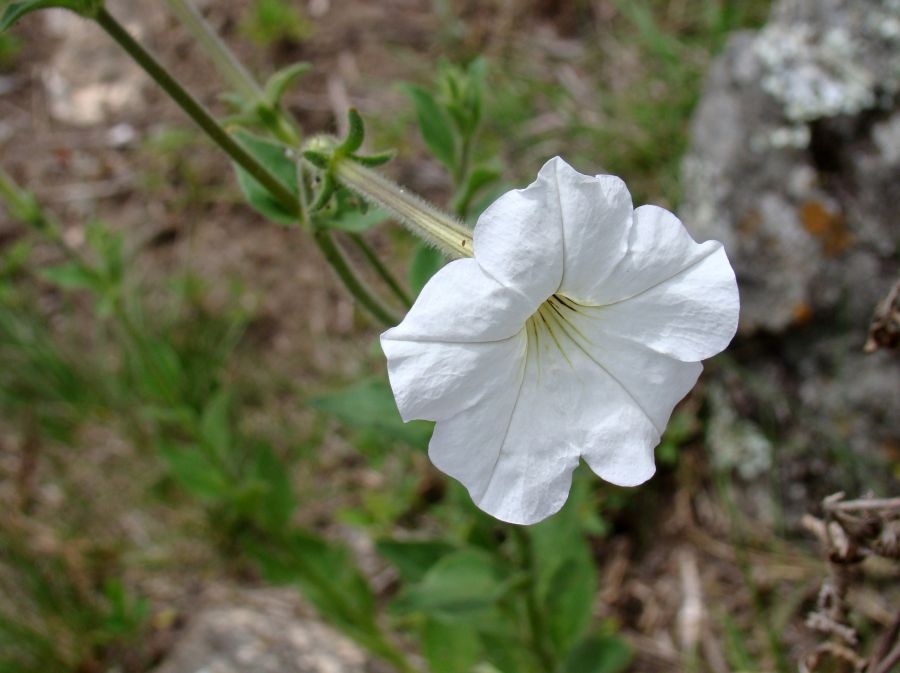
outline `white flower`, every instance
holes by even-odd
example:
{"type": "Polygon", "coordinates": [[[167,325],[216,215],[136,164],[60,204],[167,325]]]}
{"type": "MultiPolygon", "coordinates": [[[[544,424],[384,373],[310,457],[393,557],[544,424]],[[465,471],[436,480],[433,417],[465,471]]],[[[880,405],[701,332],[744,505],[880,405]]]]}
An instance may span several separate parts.
{"type": "Polygon", "coordinates": [[[582,457],[601,478],[622,486],[639,485],[655,473],[654,451],[675,404],[693,387],[703,367],[699,361],[723,350],[735,334],[740,302],[734,274],[720,242],[695,243],[675,215],[654,205],[634,209],[627,188],[617,176],[583,176],[558,157],[548,161],[530,187],[505,193],[480,216],[474,231],[474,257],[450,262],[430,280],[402,323],[381,335],[391,383],[402,418],[437,421],[428,452],[434,465],[464,484],[477,506],[501,520],[522,524],[535,523],[558,511],[567,499],[572,472],[582,457]]]}

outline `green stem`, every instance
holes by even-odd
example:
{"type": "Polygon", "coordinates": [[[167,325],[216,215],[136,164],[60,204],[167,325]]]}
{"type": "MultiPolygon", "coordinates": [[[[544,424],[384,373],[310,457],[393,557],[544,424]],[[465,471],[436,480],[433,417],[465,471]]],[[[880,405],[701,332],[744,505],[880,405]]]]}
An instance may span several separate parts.
{"type": "Polygon", "coordinates": [[[296,198],[288,188],[228,134],[209,112],[189,93],[126,31],[106,9],[100,9],[95,20],[156,82],[209,137],[218,145],[238,164],[262,185],[290,212],[299,218],[301,214],[296,198]]]}
{"type": "Polygon", "coordinates": [[[377,274],[403,304],[407,308],[411,307],[413,302],[410,296],[402,287],[390,271],[379,258],[372,248],[368,244],[360,234],[350,234],[351,239],[377,274]]]}
{"type": "Polygon", "coordinates": [[[524,527],[512,525],[509,529],[518,546],[525,575],[525,580],[523,584],[523,591],[525,595],[527,616],[529,621],[530,637],[534,652],[540,662],[542,669],[549,672],[555,670],[554,658],[546,646],[545,639],[546,630],[538,604],[535,579],[537,570],[530,538],[524,527]]]}
{"type": "Polygon", "coordinates": [[[329,230],[321,229],[313,233],[314,239],[320,251],[346,287],[366,310],[387,326],[394,326],[401,321],[389,311],[373,296],[369,292],[357,277],[336,245],[329,230]]]}

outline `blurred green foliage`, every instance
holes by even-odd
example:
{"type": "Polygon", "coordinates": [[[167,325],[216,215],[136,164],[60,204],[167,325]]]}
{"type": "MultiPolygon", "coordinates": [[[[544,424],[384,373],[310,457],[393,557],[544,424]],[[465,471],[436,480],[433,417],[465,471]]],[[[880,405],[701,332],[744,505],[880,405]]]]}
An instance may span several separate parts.
{"type": "Polygon", "coordinates": [[[242,30],[247,37],[256,44],[263,47],[282,42],[301,42],[310,37],[314,30],[314,25],[298,7],[298,3],[287,0],[253,0],[245,11],[241,25],[242,30]]]}

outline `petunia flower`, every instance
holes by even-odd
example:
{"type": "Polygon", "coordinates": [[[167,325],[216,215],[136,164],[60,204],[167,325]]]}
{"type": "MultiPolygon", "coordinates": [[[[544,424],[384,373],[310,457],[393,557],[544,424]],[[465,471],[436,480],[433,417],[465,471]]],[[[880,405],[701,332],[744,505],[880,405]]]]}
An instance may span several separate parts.
{"type": "Polygon", "coordinates": [[[481,215],[473,232],[474,257],[450,262],[427,283],[403,322],[381,335],[390,381],[402,418],[436,421],[428,453],[436,467],[461,482],[479,507],[500,520],[520,524],[535,523],[558,511],[567,499],[573,471],[582,458],[599,477],[619,486],[635,486],[649,479],[655,471],[654,452],[676,403],[694,386],[702,369],[701,361],[725,349],[735,333],[740,303],[734,274],[720,242],[696,243],[673,213],[651,205],[635,209],[623,180],[609,175],[588,176],[579,173],[558,157],[546,163],[530,187],[505,193],[481,215]]]}

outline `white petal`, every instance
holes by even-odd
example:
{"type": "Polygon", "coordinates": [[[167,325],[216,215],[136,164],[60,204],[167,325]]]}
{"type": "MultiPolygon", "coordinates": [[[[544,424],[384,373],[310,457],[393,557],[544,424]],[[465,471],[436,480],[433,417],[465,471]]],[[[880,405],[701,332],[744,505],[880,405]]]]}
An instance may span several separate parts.
{"type": "Polygon", "coordinates": [[[720,244],[715,243],[711,253],[669,278],[640,293],[618,303],[589,309],[597,318],[598,329],[607,334],[640,343],[656,351],[684,361],[699,361],[719,353],[730,343],[737,329],[739,313],[739,297],[734,273],[720,244]]]}
{"type": "MultiPolygon", "coordinates": [[[[596,318],[582,312],[566,313],[564,308],[563,312],[572,327],[561,326],[568,331],[569,339],[589,361],[585,366],[599,368],[608,376],[602,380],[618,385],[630,398],[633,404],[651,423],[660,435],[664,432],[674,407],[694,386],[702,370],[702,365],[696,361],[685,362],[658,352],[641,343],[603,332],[605,314],[599,311],[596,318]]],[[[589,411],[587,415],[596,416],[596,412],[589,411]]]]}
{"type": "Polygon", "coordinates": [[[627,252],[634,210],[630,194],[622,179],[611,175],[590,176],[579,173],[559,157],[553,160],[557,192],[560,202],[563,233],[564,272],[559,291],[578,301],[593,296],[627,252]]]}
{"type": "Polygon", "coordinates": [[[650,205],[640,207],[634,211],[633,222],[628,234],[628,251],[597,286],[584,303],[603,305],[621,301],[646,290],[668,279],[697,264],[722,247],[716,240],[699,244],[695,242],[677,217],[665,209],[650,205]]]}
{"type": "Polygon", "coordinates": [[[460,481],[467,489],[477,506],[500,520],[518,524],[536,523],[558,511],[566,500],[571,482],[571,474],[578,462],[578,454],[566,441],[564,434],[565,405],[570,395],[562,378],[552,373],[559,363],[551,359],[537,357],[534,340],[529,339],[529,356],[518,374],[505,380],[498,394],[450,419],[437,423],[429,448],[429,456],[436,467],[460,481]]]}
{"type": "Polygon", "coordinates": [[[431,278],[402,322],[382,335],[382,343],[386,340],[471,342],[479,342],[505,339],[519,332],[534,309],[519,293],[504,287],[485,273],[474,259],[460,259],[447,264],[431,278]]]}
{"type": "Polygon", "coordinates": [[[417,419],[441,421],[504,393],[501,389],[512,376],[518,376],[521,372],[525,346],[524,330],[504,340],[479,343],[454,343],[431,341],[409,341],[382,337],[382,348],[387,358],[389,379],[402,419],[406,421],[417,419]]]}
{"type": "Polygon", "coordinates": [[[558,289],[563,273],[563,255],[560,201],[556,183],[556,161],[551,159],[540,171],[536,181],[524,189],[507,192],[489,206],[479,218],[474,229],[473,242],[475,258],[487,274],[503,285],[516,290],[533,302],[533,309],[558,289]]]}

